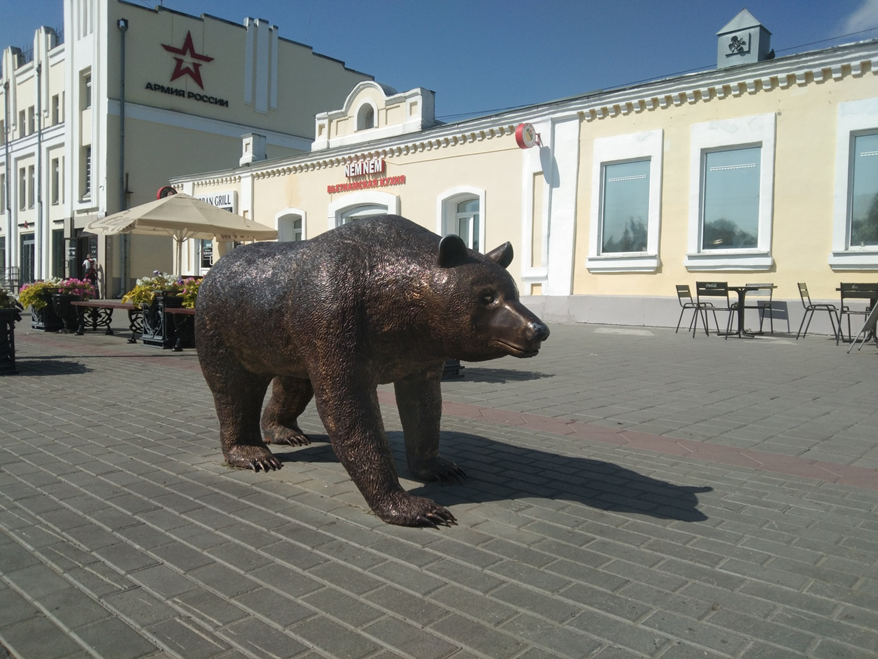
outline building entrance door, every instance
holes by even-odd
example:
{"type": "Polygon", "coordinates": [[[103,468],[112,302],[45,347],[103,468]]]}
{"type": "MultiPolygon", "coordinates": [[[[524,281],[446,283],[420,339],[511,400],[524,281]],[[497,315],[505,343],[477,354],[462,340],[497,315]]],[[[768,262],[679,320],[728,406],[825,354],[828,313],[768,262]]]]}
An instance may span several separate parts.
{"type": "Polygon", "coordinates": [[[31,283],[35,280],[35,244],[34,233],[20,235],[20,284],[31,283]]]}

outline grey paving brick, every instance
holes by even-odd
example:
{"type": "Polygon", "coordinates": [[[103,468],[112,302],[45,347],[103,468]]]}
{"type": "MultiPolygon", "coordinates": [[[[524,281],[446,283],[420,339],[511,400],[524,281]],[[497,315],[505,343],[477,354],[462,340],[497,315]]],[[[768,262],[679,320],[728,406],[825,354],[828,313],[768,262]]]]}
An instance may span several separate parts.
{"type": "Polygon", "coordinates": [[[40,564],[39,559],[26,549],[16,544],[9,544],[4,547],[2,552],[0,552],[0,570],[4,573],[11,573],[21,569],[35,566],[40,564]]]}
{"type": "Polygon", "coordinates": [[[173,599],[173,603],[181,609],[190,613],[192,617],[199,620],[203,623],[215,627],[220,627],[248,617],[248,613],[231,602],[206,590],[198,589],[183,594],[173,599]]]}
{"type": "Polygon", "coordinates": [[[61,576],[49,567],[42,563],[6,573],[4,576],[29,597],[34,599],[38,599],[49,594],[69,589],[69,583],[61,576]]]}
{"type": "Polygon", "coordinates": [[[331,655],[343,659],[360,659],[379,649],[379,645],[361,636],[334,622],[322,617],[315,617],[293,627],[290,631],[331,655]]]}
{"type": "Polygon", "coordinates": [[[51,658],[68,656],[82,651],[82,647],[68,636],[60,629],[43,616],[34,616],[2,629],[2,634],[5,644],[13,657],[33,658],[44,657],[51,658]]]}
{"type": "MultiPolygon", "coordinates": [[[[428,626],[449,614],[449,610],[434,604],[422,597],[413,595],[392,586],[386,586],[367,595],[365,599],[384,610],[392,612],[403,618],[424,626],[428,626]]],[[[432,598],[437,600],[437,593],[433,593],[432,598]]],[[[457,611],[461,609],[451,608],[457,611]]]]}
{"type": "Polygon", "coordinates": [[[677,596],[651,588],[642,584],[630,584],[618,595],[611,593],[583,584],[575,584],[560,592],[559,596],[585,606],[631,621],[637,621],[656,608],[669,608],[667,603],[677,604],[676,608],[686,608],[691,613],[695,607],[691,605],[687,606],[678,600],[687,600],[677,596]],[[649,603],[645,604],[636,601],[638,599],[649,603]]]}
{"type": "Polygon", "coordinates": [[[531,612],[559,623],[563,623],[578,614],[582,608],[576,604],[529,589],[517,584],[508,584],[492,593],[491,597],[520,609],[531,612]]]}
{"type": "Polygon", "coordinates": [[[151,655],[160,649],[151,641],[127,624],[116,618],[107,618],[77,630],[77,635],[84,644],[100,656],[122,659],[135,659],[151,655]]]}
{"type": "MultiPolygon", "coordinates": [[[[774,644],[804,653],[815,640],[815,636],[801,632],[789,627],[726,610],[719,610],[708,619],[710,623],[774,644]]],[[[773,620],[777,620],[780,616],[776,616],[773,620]]]]}
{"type": "Polygon", "coordinates": [[[189,659],[205,659],[214,657],[230,649],[230,645],[215,635],[209,635],[186,624],[181,619],[166,619],[146,629],[150,634],[157,638],[159,642],[170,650],[189,659]]]}
{"type": "Polygon", "coordinates": [[[385,585],[382,581],[372,576],[336,563],[326,563],[309,570],[309,574],[333,584],[343,590],[357,595],[361,595],[385,585]]]}
{"type": "MultiPolygon", "coordinates": [[[[179,613],[167,603],[167,600],[157,598],[138,586],[129,590],[111,594],[102,598],[102,602],[113,611],[119,613],[141,627],[146,627],[161,621],[175,617],[179,613]]],[[[191,593],[196,593],[201,591],[187,591],[191,593]]]]}
{"type": "Polygon", "coordinates": [[[196,588],[194,583],[179,573],[163,565],[157,565],[132,573],[129,577],[136,583],[164,597],[169,598],[177,596],[196,588]]]}
{"type": "Polygon", "coordinates": [[[644,654],[653,654],[668,642],[667,637],[656,633],[652,630],[628,622],[624,622],[595,611],[585,610],[569,621],[568,625],[608,641],[612,639],[613,643],[644,654]]]}
{"type": "Polygon", "coordinates": [[[478,568],[483,568],[503,560],[501,557],[487,551],[473,547],[469,545],[451,540],[440,540],[429,545],[430,549],[442,556],[457,558],[462,562],[478,568]]]}
{"type": "Polygon", "coordinates": [[[294,638],[261,621],[254,618],[249,618],[219,630],[219,634],[230,643],[257,657],[263,657],[267,659],[288,659],[294,657],[311,657],[315,658],[319,655],[307,653],[308,647],[294,638]]]}
{"type": "Polygon", "coordinates": [[[379,639],[386,644],[408,655],[426,659],[440,659],[451,656],[459,649],[457,645],[449,642],[404,621],[389,617],[386,617],[364,628],[365,632],[379,639]]]}
{"type": "Polygon", "coordinates": [[[456,583],[482,593],[487,593],[502,585],[506,581],[481,570],[474,568],[457,561],[443,560],[426,568],[426,571],[436,576],[443,581],[456,583]]]}
{"type": "Polygon", "coordinates": [[[250,572],[248,576],[263,583],[267,584],[291,597],[299,597],[324,587],[323,583],[308,575],[276,565],[270,565],[263,568],[250,572]]]}
{"type": "Polygon", "coordinates": [[[444,585],[443,581],[424,572],[393,561],[389,561],[369,570],[370,574],[378,576],[406,589],[421,595],[426,595],[444,585]]]}
{"type": "Polygon", "coordinates": [[[95,555],[99,556],[120,571],[127,573],[154,565],[158,565],[159,561],[146,553],[124,542],[117,542],[117,543],[107,546],[95,550],[95,555]]]}
{"type": "Polygon", "coordinates": [[[461,614],[483,621],[492,626],[496,626],[518,614],[517,610],[486,596],[478,595],[455,586],[447,586],[430,594],[430,599],[446,606],[445,614],[439,617],[444,617],[450,613],[461,614]]]}
{"type": "MultiPolygon", "coordinates": [[[[810,614],[781,611],[771,619],[772,623],[802,631],[821,639],[831,639],[878,655],[878,631],[867,629],[840,621],[821,616],[810,614]]],[[[791,647],[786,643],[772,642],[791,647]]]]}
{"type": "Polygon", "coordinates": [[[248,609],[254,614],[281,627],[287,627],[295,623],[315,615],[312,610],[299,604],[294,600],[279,593],[264,587],[260,587],[234,598],[235,603],[248,609]]]}
{"type": "Polygon", "coordinates": [[[37,616],[42,615],[37,608],[15,591],[2,584],[0,588],[0,630],[10,627],[18,623],[37,616]]]}
{"type": "Polygon", "coordinates": [[[514,636],[491,629],[487,629],[483,626],[473,621],[456,614],[452,614],[431,626],[435,631],[469,649],[482,653],[495,659],[503,659],[515,657],[527,648],[527,644],[514,636]]]}
{"type": "Polygon", "coordinates": [[[59,622],[68,629],[73,629],[98,622],[110,617],[111,613],[86,594],[70,586],[67,589],[50,594],[40,598],[39,603],[49,618],[59,622]]]}
{"type": "Polygon", "coordinates": [[[566,578],[513,561],[507,560],[489,567],[488,571],[502,576],[507,581],[519,582],[549,593],[554,593],[570,585],[570,581],[566,578]]]}
{"type": "MultiPolygon", "coordinates": [[[[829,639],[821,639],[816,648],[812,651],[811,655],[817,659],[870,659],[874,657],[874,653],[842,644],[829,639]]],[[[753,659],[760,655],[752,654],[753,659]]],[[[756,648],[755,650],[760,650],[763,648],[756,648]]]]}
{"type": "Polygon", "coordinates": [[[602,643],[573,629],[561,626],[548,626],[540,619],[523,613],[501,626],[505,630],[553,652],[566,657],[578,658],[590,656],[601,647],[602,643]]]}
{"type": "Polygon", "coordinates": [[[691,619],[682,617],[662,611],[658,611],[640,623],[644,626],[695,645],[733,656],[743,651],[750,643],[749,637],[732,633],[722,628],[703,623],[693,624],[691,619]]]}

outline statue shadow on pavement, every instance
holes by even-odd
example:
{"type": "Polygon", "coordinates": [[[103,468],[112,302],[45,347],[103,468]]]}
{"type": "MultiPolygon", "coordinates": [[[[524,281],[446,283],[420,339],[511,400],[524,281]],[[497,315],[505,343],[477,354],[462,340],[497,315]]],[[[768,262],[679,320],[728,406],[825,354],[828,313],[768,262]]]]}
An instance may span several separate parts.
{"type": "MultiPolygon", "coordinates": [[[[467,473],[468,479],[462,483],[428,483],[414,487],[402,484],[410,493],[432,499],[443,506],[524,499],[539,499],[567,501],[606,511],[638,514],[655,518],[694,522],[704,521],[709,518],[698,509],[698,494],[713,491],[711,486],[684,486],[643,475],[631,469],[606,461],[555,453],[533,448],[513,445],[476,435],[454,432],[443,432],[440,445],[443,457],[454,461],[467,473]]],[[[313,442],[310,446],[277,455],[284,462],[338,462],[325,435],[310,435],[313,442]]],[[[402,431],[387,432],[400,478],[411,479],[406,464],[402,431]]]]}
{"type": "Polygon", "coordinates": [[[449,387],[458,382],[478,382],[501,383],[530,381],[554,377],[552,374],[548,374],[532,371],[496,368],[475,367],[465,364],[464,367],[464,375],[460,378],[450,378],[443,381],[443,387],[449,387]]]}
{"type": "Polygon", "coordinates": [[[80,362],[63,360],[56,357],[20,357],[16,359],[17,376],[47,376],[60,375],[83,374],[91,372],[92,370],[80,362]]]}

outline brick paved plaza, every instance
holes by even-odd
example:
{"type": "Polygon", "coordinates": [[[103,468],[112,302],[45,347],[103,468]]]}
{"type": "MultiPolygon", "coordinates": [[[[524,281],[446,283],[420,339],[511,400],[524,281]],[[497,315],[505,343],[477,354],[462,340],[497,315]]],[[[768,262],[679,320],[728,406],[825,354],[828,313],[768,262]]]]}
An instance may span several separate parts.
{"type": "Polygon", "coordinates": [[[0,655],[29,659],[178,657],[184,659],[245,657],[482,658],[598,657],[602,659],[673,658],[878,657],[878,351],[873,343],[850,355],[827,336],[811,335],[797,342],[789,334],[745,340],[675,334],[674,330],[556,324],[537,358],[465,364],[465,378],[444,382],[443,453],[468,471],[465,485],[424,485],[408,478],[391,387],[381,387],[382,412],[404,486],[450,507],[460,525],[437,530],[388,527],[371,514],[332,452],[312,404],[302,425],[315,441],[309,448],[274,448],[286,465],[270,475],[224,467],[213,404],[193,350],[176,353],[126,343],[127,334],[47,334],[30,331],[27,315],[16,333],[20,375],[0,377],[0,655]]]}

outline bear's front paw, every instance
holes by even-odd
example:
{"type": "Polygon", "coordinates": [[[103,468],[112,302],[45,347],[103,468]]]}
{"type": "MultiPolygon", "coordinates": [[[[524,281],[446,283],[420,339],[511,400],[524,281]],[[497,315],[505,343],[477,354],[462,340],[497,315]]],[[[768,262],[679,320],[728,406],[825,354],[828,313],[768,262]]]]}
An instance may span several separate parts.
{"type": "Polygon", "coordinates": [[[453,462],[440,457],[419,459],[409,461],[409,469],[414,477],[426,482],[435,481],[449,481],[454,480],[461,483],[467,480],[465,472],[453,462]]]}
{"type": "Polygon", "coordinates": [[[289,427],[278,424],[262,427],[264,441],[268,444],[284,444],[292,446],[305,446],[311,443],[310,439],[297,427],[289,427]]]}
{"type": "Polygon", "coordinates": [[[412,495],[403,490],[388,497],[374,510],[378,517],[387,523],[404,526],[427,527],[437,528],[441,525],[449,526],[456,525],[456,519],[448,510],[429,499],[412,495]]]}
{"type": "Polygon", "coordinates": [[[261,470],[266,472],[272,470],[278,470],[282,468],[282,462],[265,447],[240,445],[234,446],[224,452],[225,458],[230,465],[241,468],[252,469],[257,472],[261,470]]]}

